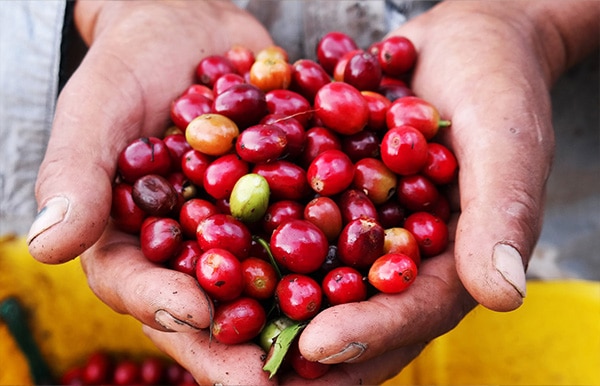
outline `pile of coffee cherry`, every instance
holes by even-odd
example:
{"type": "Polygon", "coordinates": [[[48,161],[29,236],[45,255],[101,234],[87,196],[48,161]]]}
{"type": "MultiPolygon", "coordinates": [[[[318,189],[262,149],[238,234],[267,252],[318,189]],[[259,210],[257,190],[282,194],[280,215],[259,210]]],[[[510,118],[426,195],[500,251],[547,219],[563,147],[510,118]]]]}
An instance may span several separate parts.
{"type": "Polygon", "coordinates": [[[156,356],[147,356],[139,358],[116,352],[100,350],[92,352],[81,363],[67,369],[61,376],[58,385],[137,385],[156,386],[160,385],[193,386],[197,385],[191,373],[175,362],[156,356]]]}
{"type": "Polygon", "coordinates": [[[207,56],[196,65],[196,80],[170,106],[171,125],[162,137],[137,138],[121,151],[113,193],[112,219],[119,229],[139,236],[142,253],[152,262],[194,276],[216,306],[210,332],[216,341],[229,345],[261,340],[266,351],[277,335],[264,339],[265,326],[285,319],[296,325],[308,322],[324,308],[344,303],[364,301],[377,292],[398,293],[406,290],[415,281],[421,260],[436,255],[447,249],[450,208],[445,188],[457,179],[457,160],[451,151],[437,140],[439,132],[450,125],[432,104],[412,93],[409,78],[418,56],[412,41],[402,36],[389,37],[363,50],[346,33],[330,32],[318,41],[316,60],[301,59],[291,63],[284,48],[273,46],[256,53],[237,45],[221,55],[207,56]]]}

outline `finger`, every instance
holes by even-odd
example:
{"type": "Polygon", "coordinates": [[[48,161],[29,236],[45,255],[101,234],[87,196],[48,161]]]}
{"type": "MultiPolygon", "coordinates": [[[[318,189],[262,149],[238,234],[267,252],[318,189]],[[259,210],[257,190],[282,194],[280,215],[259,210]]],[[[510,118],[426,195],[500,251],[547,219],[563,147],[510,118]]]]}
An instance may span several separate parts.
{"type": "Polygon", "coordinates": [[[521,31],[506,23],[498,24],[499,17],[479,17],[471,28],[479,30],[477,34],[462,31],[455,23],[455,17],[465,15],[441,16],[454,4],[448,4],[445,9],[439,9],[397,31],[410,37],[420,50],[413,86],[416,93],[429,100],[440,109],[442,115],[452,121],[452,126],[443,133],[443,137],[454,151],[459,163],[460,204],[462,212],[457,229],[455,253],[458,273],[466,288],[478,302],[491,309],[501,311],[513,310],[521,305],[526,292],[525,270],[541,229],[545,186],[550,169],[554,146],[549,97],[544,73],[521,31]],[[448,58],[442,62],[435,58],[448,58]]]}
{"type": "Polygon", "coordinates": [[[426,344],[422,343],[399,348],[401,349],[392,350],[371,360],[358,363],[344,363],[331,366],[325,374],[317,379],[309,381],[292,372],[287,373],[280,376],[281,384],[288,385],[343,385],[380,384],[396,375],[408,364],[421,353],[426,344]]]}
{"type": "Polygon", "coordinates": [[[200,385],[276,385],[276,379],[269,379],[268,373],[262,370],[266,354],[258,346],[251,344],[225,345],[210,339],[209,333],[205,331],[193,333],[169,333],[160,331],[144,326],[144,332],[160,349],[169,355],[186,369],[190,371],[200,385]]]}
{"type": "Polygon", "coordinates": [[[145,324],[166,331],[193,331],[209,327],[213,310],[212,304],[191,275],[160,267],[147,260],[143,255],[136,237],[118,232],[109,226],[98,242],[80,257],[90,288],[105,303],[118,312],[131,315],[145,324]]]}
{"type": "Polygon", "coordinates": [[[301,335],[299,342],[301,352],[307,359],[324,363],[362,362],[393,349],[426,342],[452,329],[476,304],[461,284],[457,274],[452,253],[452,245],[448,251],[435,257],[424,260],[421,265],[416,279],[408,289],[398,294],[378,294],[364,302],[343,304],[324,310],[309,323],[301,335]]]}

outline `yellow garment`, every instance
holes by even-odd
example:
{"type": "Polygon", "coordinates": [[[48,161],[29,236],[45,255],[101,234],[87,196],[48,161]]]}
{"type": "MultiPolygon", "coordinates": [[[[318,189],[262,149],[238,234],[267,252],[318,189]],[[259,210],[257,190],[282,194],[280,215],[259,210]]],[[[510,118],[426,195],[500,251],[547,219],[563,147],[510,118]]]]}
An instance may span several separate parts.
{"type": "MultiPolygon", "coordinates": [[[[544,282],[530,281],[528,285],[528,295],[522,307],[511,313],[495,313],[480,307],[473,311],[454,330],[432,342],[419,357],[398,376],[383,385],[600,385],[600,282],[570,281],[544,282]]],[[[16,295],[30,312],[29,324],[42,352],[56,375],[77,364],[97,349],[140,356],[160,353],[141,331],[140,323],[128,316],[117,314],[97,299],[88,287],[78,260],[58,266],[42,265],[29,256],[24,239],[0,239],[0,301],[10,295],[16,295]]],[[[0,385],[23,385],[32,384],[25,359],[10,336],[5,325],[0,322],[0,385]]]]}
{"type": "MultiPolygon", "coordinates": [[[[68,369],[81,364],[95,350],[102,349],[135,357],[147,354],[161,354],[154,344],[142,333],[141,323],[129,316],[118,314],[99,300],[89,288],[78,259],[62,265],[45,265],[36,261],[30,256],[24,238],[8,239],[0,240],[0,302],[9,296],[16,296],[29,314],[29,325],[42,354],[52,369],[56,378],[68,369]]],[[[25,358],[10,335],[6,326],[0,320],[0,385],[28,385],[32,383],[25,358]]]]}
{"type": "Polygon", "coordinates": [[[515,311],[507,313],[499,313],[488,310],[480,306],[470,313],[454,330],[435,340],[397,377],[385,383],[384,386],[401,385],[557,385],[600,385],[600,282],[576,281],[529,281],[527,289],[527,296],[523,305],[515,311]]]}

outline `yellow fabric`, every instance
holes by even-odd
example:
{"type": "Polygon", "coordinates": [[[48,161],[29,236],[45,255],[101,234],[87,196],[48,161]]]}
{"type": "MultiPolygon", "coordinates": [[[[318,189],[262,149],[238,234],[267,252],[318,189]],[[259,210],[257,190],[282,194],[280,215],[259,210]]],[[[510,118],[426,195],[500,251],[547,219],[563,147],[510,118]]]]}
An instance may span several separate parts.
{"type": "Polygon", "coordinates": [[[398,376],[383,385],[600,385],[600,282],[560,281],[545,282],[529,281],[528,294],[524,303],[518,310],[508,313],[495,313],[479,306],[461,322],[457,328],[432,342],[417,359],[398,376]]]}
{"type": "MultiPolygon", "coordinates": [[[[432,342],[421,355],[398,376],[383,385],[600,385],[600,283],[579,281],[532,282],[528,282],[528,295],[523,306],[512,313],[495,313],[480,307],[470,313],[456,329],[432,342]]],[[[27,308],[30,314],[29,324],[43,354],[57,375],[79,362],[91,352],[99,348],[140,356],[160,353],[141,331],[140,324],[131,317],[117,314],[97,299],[89,289],[78,261],[56,266],[47,266],[36,262],[29,256],[24,240],[6,238],[0,241],[0,301],[11,294],[17,296],[27,308]]],[[[31,384],[26,361],[4,326],[0,322],[0,385],[20,385],[31,384]]]]}
{"type": "MultiPolygon", "coordinates": [[[[24,239],[5,239],[0,241],[0,301],[11,295],[17,297],[26,308],[29,315],[28,323],[43,355],[49,363],[56,377],[67,369],[79,364],[95,350],[106,349],[112,352],[135,356],[142,356],[150,353],[159,354],[158,350],[142,332],[140,323],[131,317],[118,314],[96,298],[88,286],[78,259],[63,265],[44,265],[34,260],[29,254],[24,239]]],[[[0,385],[28,385],[32,383],[26,361],[9,334],[7,327],[0,320],[0,385]]]]}

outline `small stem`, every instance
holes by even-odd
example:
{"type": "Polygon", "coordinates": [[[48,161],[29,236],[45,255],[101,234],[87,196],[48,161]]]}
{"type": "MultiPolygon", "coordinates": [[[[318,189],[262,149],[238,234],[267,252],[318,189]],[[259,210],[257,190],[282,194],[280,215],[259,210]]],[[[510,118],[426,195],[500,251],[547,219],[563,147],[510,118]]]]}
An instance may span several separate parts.
{"type": "Polygon", "coordinates": [[[451,126],[451,121],[449,120],[439,120],[438,125],[439,128],[445,128],[451,126]]]}
{"type": "Polygon", "coordinates": [[[274,268],[280,280],[282,278],[282,274],[272,254],[269,244],[262,237],[255,235],[252,238],[264,247],[269,257],[270,261],[274,268]]]}

